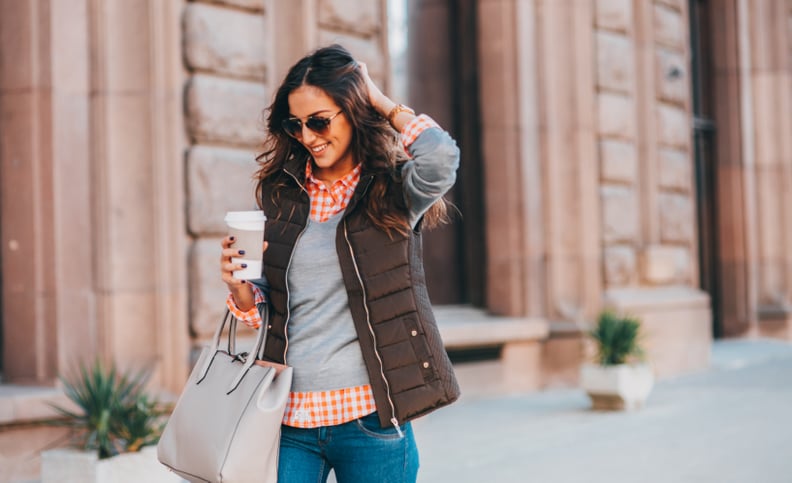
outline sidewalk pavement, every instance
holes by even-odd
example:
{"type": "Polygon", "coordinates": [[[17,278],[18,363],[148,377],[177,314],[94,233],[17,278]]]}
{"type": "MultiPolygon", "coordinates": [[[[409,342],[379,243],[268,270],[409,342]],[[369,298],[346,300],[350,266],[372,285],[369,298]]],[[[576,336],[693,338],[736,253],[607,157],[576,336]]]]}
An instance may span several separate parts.
{"type": "Polygon", "coordinates": [[[679,482],[792,483],[792,344],[767,340],[727,340],[714,342],[711,367],[706,371],[656,383],[646,407],[634,413],[590,411],[588,397],[579,389],[551,390],[523,395],[482,398],[466,398],[416,421],[414,427],[421,456],[420,483],[500,483],[504,482],[547,483],[630,483],[679,482]]]}

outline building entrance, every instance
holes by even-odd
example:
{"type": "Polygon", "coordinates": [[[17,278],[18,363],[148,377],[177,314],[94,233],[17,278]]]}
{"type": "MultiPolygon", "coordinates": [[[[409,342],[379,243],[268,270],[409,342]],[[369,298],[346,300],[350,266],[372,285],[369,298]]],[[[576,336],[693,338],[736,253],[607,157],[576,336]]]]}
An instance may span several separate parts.
{"type": "Polygon", "coordinates": [[[713,75],[713,52],[710,9],[713,8],[707,0],[690,0],[689,5],[690,16],[693,117],[693,133],[697,213],[699,232],[699,251],[700,285],[711,297],[713,321],[713,333],[717,338],[722,335],[720,295],[722,291],[719,285],[721,278],[718,256],[718,223],[716,138],[717,133],[713,109],[714,82],[713,75]]]}

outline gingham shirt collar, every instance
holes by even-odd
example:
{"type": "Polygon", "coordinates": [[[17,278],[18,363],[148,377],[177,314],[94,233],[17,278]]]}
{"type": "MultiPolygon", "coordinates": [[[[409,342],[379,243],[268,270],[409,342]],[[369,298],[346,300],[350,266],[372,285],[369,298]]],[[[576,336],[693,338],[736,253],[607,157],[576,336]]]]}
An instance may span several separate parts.
{"type": "MultiPolygon", "coordinates": [[[[339,183],[344,185],[348,189],[354,190],[360,178],[361,170],[361,164],[357,164],[351,171],[334,182],[333,183],[333,189],[339,183]]],[[[306,163],[305,173],[306,185],[306,189],[310,190],[307,186],[311,184],[321,186],[325,186],[323,181],[320,180],[313,175],[312,164],[310,161],[306,163]]]]}
{"type": "Polygon", "coordinates": [[[305,170],[305,187],[311,201],[311,219],[318,221],[325,221],[331,216],[345,209],[349,203],[354,193],[356,187],[360,179],[362,169],[360,164],[356,165],[354,169],[339,179],[333,182],[330,189],[320,180],[313,175],[311,162],[307,162],[305,170]]]}

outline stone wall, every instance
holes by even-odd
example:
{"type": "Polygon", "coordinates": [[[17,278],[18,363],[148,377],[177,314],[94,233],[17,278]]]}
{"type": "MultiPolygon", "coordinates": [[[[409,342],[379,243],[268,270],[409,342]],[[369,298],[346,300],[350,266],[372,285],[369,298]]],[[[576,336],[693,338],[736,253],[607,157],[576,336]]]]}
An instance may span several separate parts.
{"type": "Polygon", "coordinates": [[[372,77],[382,87],[387,90],[389,83],[389,59],[387,52],[386,0],[371,0],[362,2],[355,0],[317,0],[318,20],[317,47],[334,43],[338,43],[349,49],[358,60],[365,62],[372,77]]]}
{"type": "Polygon", "coordinates": [[[697,285],[696,239],[693,184],[693,158],[691,146],[687,15],[683,0],[668,0],[636,3],[629,0],[597,0],[595,13],[597,65],[598,135],[599,143],[605,286],[609,288],[675,285],[697,285]]]}
{"type": "Polygon", "coordinates": [[[384,0],[357,2],[342,0],[299,0],[284,2],[269,0],[215,0],[188,2],[183,15],[183,39],[184,59],[189,75],[185,88],[185,118],[190,144],[186,156],[188,231],[192,241],[189,257],[190,326],[193,337],[199,340],[210,337],[222,312],[227,289],[219,277],[218,262],[221,238],[225,235],[224,214],[230,210],[255,209],[255,184],[253,176],[257,168],[255,157],[260,151],[265,132],[265,111],[278,84],[289,67],[310,49],[336,42],[345,46],[359,59],[366,62],[373,78],[386,87],[388,78],[384,0]]]}
{"type": "Polygon", "coordinates": [[[267,81],[271,45],[266,38],[270,20],[262,2],[253,0],[228,0],[211,2],[190,2],[185,7],[182,26],[184,61],[190,73],[185,88],[185,121],[190,143],[185,159],[187,184],[187,230],[193,241],[189,255],[190,324],[194,336],[205,337],[210,336],[222,312],[222,303],[227,291],[218,274],[219,244],[225,230],[223,218],[226,211],[254,209],[255,204],[253,174],[256,168],[255,156],[264,134],[262,112],[268,101],[271,87],[267,81]]]}
{"type": "Polygon", "coordinates": [[[634,1],[630,0],[597,0],[594,17],[597,70],[598,137],[600,164],[604,290],[603,305],[638,316],[643,322],[644,343],[657,375],[665,376],[702,368],[708,364],[710,342],[712,338],[710,300],[707,294],[699,289],[697,235],[694,191],[689,59],[690,54],[687,3],[683,0],[634,1]]]}

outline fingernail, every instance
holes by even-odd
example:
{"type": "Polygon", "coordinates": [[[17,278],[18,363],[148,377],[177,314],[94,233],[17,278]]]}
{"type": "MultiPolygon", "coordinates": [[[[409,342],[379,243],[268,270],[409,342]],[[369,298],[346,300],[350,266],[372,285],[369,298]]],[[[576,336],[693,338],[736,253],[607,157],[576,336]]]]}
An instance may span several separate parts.
{"type": "Polygon", "coordinates": [[[235,237],[234,236],[230,236],[230,241],[235,241],[235,237]]]}
{"type": "Polygon", "coordinates": [[[241,265],[242,268],[247,268],[247,264],[244,263],[242,264],[241,265]]]}
{"type": "Polygon", "coordinates": [[[240,250],[238,251],[239,255],[243,255],[245,254],[245,250],[240,250]]]}
{"type": "Polygon", "coordinates": [[[244,284],[247,282],[245,280],[241,280],[241,283],[244,284]]]}

